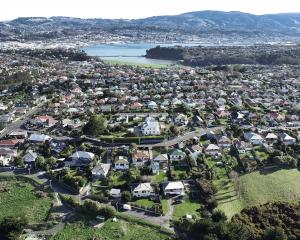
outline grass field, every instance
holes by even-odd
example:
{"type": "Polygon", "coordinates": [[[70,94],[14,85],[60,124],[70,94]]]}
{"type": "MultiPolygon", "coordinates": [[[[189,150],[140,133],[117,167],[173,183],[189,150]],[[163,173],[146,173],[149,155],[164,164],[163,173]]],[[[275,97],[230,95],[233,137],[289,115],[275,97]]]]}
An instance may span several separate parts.
{"type": "Polygon", "coordinates": [[[195,215],[193,214],[197,215],[198,214],[197,210],[201,207],[201,204],[192,201],[187,198],[185,198],[183,203],[177,204],[174,205],[174,210],[173,219],[177,219],[186,215],[186,214],[195,215]]]}
{"type": "Polygon", "coordinates": [[[240,177],[240,198],[237,194],[233,185],[230,181],[224,179],[214,182],[219,190],[216,196],[220,206],[218,208],[222,210],[230,217],[239,212],[245,207],[265,203],[269,201],[293,201],[300,200],[300,173],[297,169],[283,170],[265,172],[261,173],[257,171],[244,175],[240,177]]]}
{"type": "Polygon", "coordinates": [[[152,68],[161,68],[168,67],[171,65],[165,64],[146,64],[134,62],[130,62],[118,60],[112,60],[104,59],[104,62],[108,64],[114,64],[125,65],[136,66],[152,68]]]}
{"type": "Polygon", "coordinates": [[[53,240],[88,240],[92,239],[111,240],[119,239],[120,240],[128,240],[135,239],[144,240],[148,239],[155,240],[163,240],[170,239],[169,234],[162,233],[155,229],[150,227],[146,226],[139,225],[131,222],[130,223],[122,220],[118,220],[117,222],[113,222],[110,220],[108,220],[103,227],[99,229],[87,226],[82,222],[67,224],[63,231],[50,239],[53,240]]]}
{"type": "Polygon", "coordinates": [[[30,223],[38,223],[44,221],[46,217],[51,206],[51,198],[46,196],[47,197],[38,197],[36,194],[36,190],[34,186],[29,183],[17,180],[13,177],[9,177],[6,179],[0,178],[0,186],[1,190],[0,195],[0,219],[6,216],[22,215],[23,214],[27,217],[30,223]],[[10,190],[7,191],[2,191],[5,186],[10,190]]]}
{"type": "Polygon", "coordinates": [[[154,202],[148,199],[139,199],[135,201],[132,201],[132,203],[136,204],[136,205],[145,207],[150,208],[154,206],[155,204],[154,202]]]}
{"type": "Polygon", "coordinates": [[[117,187],[125,184],[126,182],[126,180],[125,173],[121,172],[114,172],[112,176],[113,184],[114,187],[117,187]]]}
{"type": "Polygon", "coordinates": [[[167,180],[167,176],[166,173],[165,173],[162,171],[160,171],[159,174],[158,174],[154,176],[153,176],[152,180],[156,183],[162,183],[166,178],[167,180]]]}

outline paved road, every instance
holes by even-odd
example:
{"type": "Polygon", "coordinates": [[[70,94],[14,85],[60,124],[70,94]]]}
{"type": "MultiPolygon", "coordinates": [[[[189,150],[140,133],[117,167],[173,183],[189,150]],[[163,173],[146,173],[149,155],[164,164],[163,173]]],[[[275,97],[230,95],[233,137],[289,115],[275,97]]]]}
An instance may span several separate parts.
{"type": "Polygon", "coordinates": [[[173,139],[161,142],[161,143],[145,145],[140,145],[140,147],[168,147],[173,146],[182,142],[187,141],[194,138],[195,137],[199,137],[206,134],[207,132],[211,131],[220,130],[224,130],[224,127],[219,126],[217,127],[202,129],[199,131],[195,131],[186,133],[173,139]]]}
{"type": "Polygon", "coordinates": [[[22,129],[22,125],[30,119],[30,117],[37,113],[40,109],[45,103],[44,103],[36,106],[31,109],[25,114],[16,119],[11,123],[7,125],[3,132],[0,134],[0,138],[2,138],[9,134],[13,131],[17,131],[22,129]]]}

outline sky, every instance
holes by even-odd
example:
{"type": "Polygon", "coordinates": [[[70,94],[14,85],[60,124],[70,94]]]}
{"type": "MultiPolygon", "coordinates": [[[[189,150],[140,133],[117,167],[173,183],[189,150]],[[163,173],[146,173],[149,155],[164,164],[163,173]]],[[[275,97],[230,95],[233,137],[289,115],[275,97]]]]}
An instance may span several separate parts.
{"type": "Polygon", "coordinates": [[[292,12],[300,12],[300,0],[1,0],[0,13],[0,20],[10,20],[19,17],[25,17],[40,16],[44,17],[57,16],[64,16],[86,18],[122,18],[131,19],[162,15],[173,15],[193,11],[210,10],[233,11],[239,11],[257,14],[292,12]]]}

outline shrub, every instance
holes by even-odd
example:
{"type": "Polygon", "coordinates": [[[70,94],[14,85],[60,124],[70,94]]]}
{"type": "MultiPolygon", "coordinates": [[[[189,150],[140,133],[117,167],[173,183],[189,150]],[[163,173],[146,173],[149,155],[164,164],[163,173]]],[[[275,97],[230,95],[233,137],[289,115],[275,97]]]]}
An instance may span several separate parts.
{"type": "Polygon", "coordinates": [[[130,202],[131,200],[131,193],[128,191],[123,191],[121,195],[121,198],[123,202],[130,202]]]}

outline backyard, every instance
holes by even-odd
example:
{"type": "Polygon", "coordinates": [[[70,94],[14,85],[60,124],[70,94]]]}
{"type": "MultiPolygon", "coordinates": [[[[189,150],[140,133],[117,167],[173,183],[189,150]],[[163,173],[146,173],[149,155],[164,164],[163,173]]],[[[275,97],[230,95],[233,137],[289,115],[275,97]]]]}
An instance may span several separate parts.
{"type": "Polygon", "coordinates": [[[173,219],[177,219],[184,216],[188,214],[191,215],[196,215],[198,214],[198,210],[201,206],[201,204],[197,202],[190,200],[187,196],[182,203],[178,204],[174,204],[174,210],[173,219]]]}

